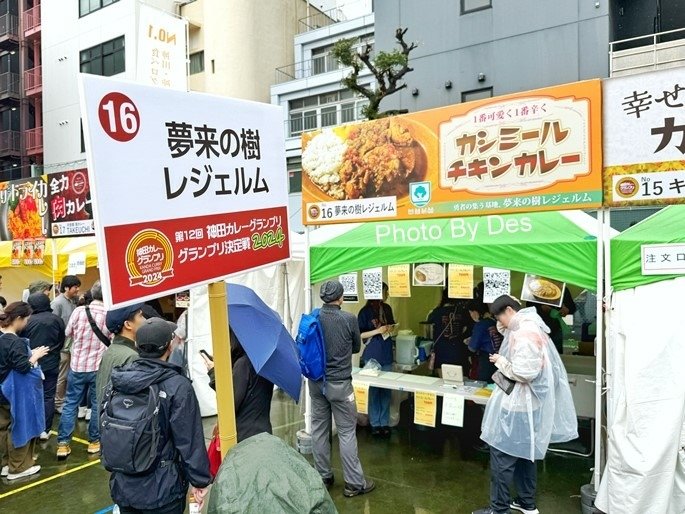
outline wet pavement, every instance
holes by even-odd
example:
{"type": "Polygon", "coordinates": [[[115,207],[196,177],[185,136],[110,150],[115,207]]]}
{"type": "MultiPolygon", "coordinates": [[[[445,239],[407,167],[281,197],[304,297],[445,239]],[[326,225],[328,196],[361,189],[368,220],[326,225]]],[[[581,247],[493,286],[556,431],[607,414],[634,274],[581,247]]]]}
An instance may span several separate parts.
{"type": "MultiPolygon", "coordinates": [[[[376,439],[364,428],[358,430],[359,452],[365,474],[376,482],[378,488],[369,495],[350,499],[342,497],[344,483],[335,440],[333,464],[336,481],[330,493],[340,513],[389,514],[413,513],[417,514],[468,513],[487,504],[489,485],[488,455],[472,449],[472,440],[459,430],[418,430],[405,420],[410,417],[405,411],[400,426],[394,429],[390,439],[376,439]]],[[[87,456],[85,444],[74,440],[71,455],[65,463],[56,460],[56,436],[41,445],[38,463],[43,467],[37,476],[9,483],[4,479],[0,480],[0,511],[4,514],[24,513],[77,514],[105,513],[111,511],[112,505],[108,485],[109,473],[103,469],[97,457],[87,456]]],[[[579,487],[590,480],[592,459],[549,454],[546,460],[538,465],[538,506],[542,514],[580,513],[579,487]]],[[[272,404],[272,424],[276,435],[296,447],[296,434],[304,425],[301,408],[277,391],[272,404]]],[[[206,436],[210,435],[216,418],[205,418],[204,423],[206,436]]],[[[86,423],[79,420],[76,437],[85,437],[86,423]]]]}

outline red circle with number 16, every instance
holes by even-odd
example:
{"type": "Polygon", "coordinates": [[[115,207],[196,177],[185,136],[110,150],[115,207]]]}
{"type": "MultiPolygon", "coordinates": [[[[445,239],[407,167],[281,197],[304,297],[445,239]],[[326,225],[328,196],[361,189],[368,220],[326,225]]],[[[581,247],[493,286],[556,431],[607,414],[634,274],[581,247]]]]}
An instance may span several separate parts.
{"type": "Polygon", "coordinates": [[[140,125],[140,117],[138,109],[131,99],[122,93],[112,92],[104,96],[101,101],[98,110],[98,115],[100,123],[104,131],[113,139],[120,142],[127,142],[133,139],[137,135],[140,125]]]}

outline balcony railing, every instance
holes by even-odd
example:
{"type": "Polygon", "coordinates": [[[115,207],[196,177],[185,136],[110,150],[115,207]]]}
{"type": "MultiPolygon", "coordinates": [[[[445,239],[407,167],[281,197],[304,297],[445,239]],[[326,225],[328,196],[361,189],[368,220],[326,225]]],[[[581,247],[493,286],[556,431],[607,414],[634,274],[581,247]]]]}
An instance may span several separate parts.
{"type": "Polygon", "coordinates": [[[30,129],[25,132],[26,151],[30,155],[42,153],[43,149],[43,127],[39,127],[30,129]]]}
{"type": "Polygon", "coordinates": [[[41,16],[40,3],[34,7],[25,11],[24,15],[25,25],[24,30],[26,36],[30,35],[40,30],[41,26],[41,16]]]}
{"type": "Polygon", "coordinates": [[[21,149],[20,146],[20,132],[8,130],[10,131],[6,131],[0,132],[0,156],[14,155],[14,154],[18,155],[21,149]]]}
{"type": "Polygon", "coordinates": [[[299,19],[299,33],[305,32],[332,25],[347,20],[342,10],[338,8],[336,8],[326,11],[317,11],[309,16],[299,19]]]}
{"type": "MultiPolygon", "coordinates": [[[[341,69],[342,67],[334,56],[329,51],[315,56],[308,60],[299,62],[276,68],[275,79],[275,83],[278,84],[294,80],[306,78],[341,69]]],[[[373,47],[374,41],[366,41],[353,47],[353,51],[358,52],[369,43],[373,47]]],[[[371,56],[375,55],[372,50],[371,56]]]]}
{"type": "Polygon", "coordinates": [[[616,76],[629,75],[653,70],[677,67],[685,65],[685,28],[617,41],[610,43],[610,76],[616,76]]]}
{"type": "Polygon", "coordinates": [[[20,75],[17,73],[8,72],[0,74],[0,99],[4,99],[8,97],[18,97],[20,93],[20,75]]]}
{"type": "Polygon", "coordinates": [[[17,15],[9,14],[4,15],[0,16],[0,38],[4,38],[9,37],[17,38],[19,33],[19,20],[17,15]]]}
{"type": "Polygon", "coordinates": [[[335,58],[329,54],[317,56],[312,59],[283,66],[276,69],[275,81],[277,84],[293,80],[305,78],[340,69],[341,67],[335,58]]]}
{"type": "Polygon", "coordinates": [[[38,93],[42,90],[42,66],[37,67],[33,68],[26,71],[24,77],[26,94],[30,96],[30,95],[38,93]]]}

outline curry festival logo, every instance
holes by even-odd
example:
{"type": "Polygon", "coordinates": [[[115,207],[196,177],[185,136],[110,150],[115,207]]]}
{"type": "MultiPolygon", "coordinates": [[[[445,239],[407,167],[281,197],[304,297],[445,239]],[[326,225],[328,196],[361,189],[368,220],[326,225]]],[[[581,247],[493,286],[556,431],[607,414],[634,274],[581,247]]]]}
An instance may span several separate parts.
{"type": "Polygon", "coordinates": [[[129,243],[126,252],[126,264],[131,286],[155,287],[174,275],[174,256],[171,242],[164,234],[156,230],[149,229],[138,232],[129,243]]]}

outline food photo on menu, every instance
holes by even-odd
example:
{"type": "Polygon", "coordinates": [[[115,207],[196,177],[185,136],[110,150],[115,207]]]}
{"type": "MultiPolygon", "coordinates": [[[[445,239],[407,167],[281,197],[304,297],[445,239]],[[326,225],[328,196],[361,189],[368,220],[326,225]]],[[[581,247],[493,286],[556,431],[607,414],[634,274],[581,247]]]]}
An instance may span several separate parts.
{"type": "Polygon", "coordinates": [[[556,307],[561,307],[562,302],[566,285],[565,283],[551,279],[527,274],[525,277],[522,292],[522,300],[542,304],[550,305],[556,307]]]}

